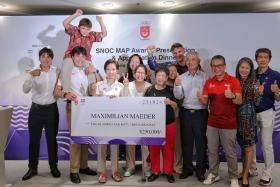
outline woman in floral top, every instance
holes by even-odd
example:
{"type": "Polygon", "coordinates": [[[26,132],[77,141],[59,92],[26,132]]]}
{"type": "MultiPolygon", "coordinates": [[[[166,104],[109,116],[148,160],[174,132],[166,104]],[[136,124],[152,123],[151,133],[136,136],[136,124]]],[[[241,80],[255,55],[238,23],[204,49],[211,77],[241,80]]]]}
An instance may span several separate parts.
{"type": "Polygon", "coordinates": [[[238,116],[237,121],[238,119],[237,132],[237,140],[241,148],[242,152],[242,161],[243,165],[242,176],[242,186],[249,186],[248,174],[249,170],[253,157],[253,147],[256,143],[257,139],[256,118],[255,106],[259,103],[260,99],[260,93],[263,86],[259,86],[256,82],[253,61],[249,58],[245,57],[240,59],[237,65],[236,70],[236,78],[238,78],[240,82],[242,91],[242,101],[243,101],[242,105],[239,105],[237,114],[238,116]]]}

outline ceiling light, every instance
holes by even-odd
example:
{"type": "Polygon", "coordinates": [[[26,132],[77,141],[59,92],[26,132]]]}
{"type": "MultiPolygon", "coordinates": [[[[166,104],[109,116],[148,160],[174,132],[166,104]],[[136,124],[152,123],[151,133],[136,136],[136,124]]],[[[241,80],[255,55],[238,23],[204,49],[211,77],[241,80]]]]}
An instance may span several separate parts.
{"type": "Polygon", "coordinates": [[[116,5],[112,2],[102,2],[104,3],[100,3],[98,6],[99,8],[104,9],[112,9],[116,7],[116,5]]]}
{"type": "Polygon", "coordinates": [[[173,6],[177,4],[177,2],[173,0],[165,0],[167,1],[162,1],[161,4],[162,6],[169,7],[173,6]]]}
{"type": "Polygon", "coordinates": [[[280,2],[278,1],[276,2],[272,2],[271,5],[275,6],[280,7],[280,2]]]}

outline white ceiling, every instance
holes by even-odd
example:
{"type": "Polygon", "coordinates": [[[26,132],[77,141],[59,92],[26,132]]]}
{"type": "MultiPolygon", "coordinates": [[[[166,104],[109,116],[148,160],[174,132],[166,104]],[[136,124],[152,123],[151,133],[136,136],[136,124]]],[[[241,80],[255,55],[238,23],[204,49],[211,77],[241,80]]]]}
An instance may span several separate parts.
{"type": "Polygon", "coordinates": [[[186,14],[187,13],[238,13],[273,12],[280,12],[280,0],[176,0],[176,5],[169,7],[164,7],[160,5],[163,0],[93,0],[0,0],[0,15],[65,15],[72,14],[78,7],[84,10],[85,14],[103,14],[107,13],[120,14],[147,14],[170,13],[186,14]],[[98,7],[100,3],[104,3],[105,2],[112,2],[117,6],[110,10],[98,7]]]}

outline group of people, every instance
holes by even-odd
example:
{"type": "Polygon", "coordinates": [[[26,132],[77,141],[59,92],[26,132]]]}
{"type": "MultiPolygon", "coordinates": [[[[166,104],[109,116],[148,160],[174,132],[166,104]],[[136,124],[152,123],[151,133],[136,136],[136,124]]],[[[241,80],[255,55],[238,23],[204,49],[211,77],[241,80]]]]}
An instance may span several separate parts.
{"type": "MultiPolygon", "coordinates": [[[[259,130],[263,150],[265,167],[258,184],[265,186],[271,185],[272,179],[272,172],[274,160],[272,138],[275,110],[273,101],[280,101],[280,74],[269,67],[272,56],[271,51],[266,48],[261,48],[256,51],[255,58],[258,66],[255,70],[253,62],[250,58],[244,57],[239,60],[236,67],[236,76],[231,76],[226,71],[226,59],[220,55],[213,56],[210,62],[212,76],[207,75],[200,64],[200,58],[198,52],[190,52],[186,54],[183,45],[175,42],[170,48],[176,62],[157,63],[153,55],[156,46],[147,46],[149,68],[155,72],[155,80],[151,81],[150,75],[139,54],[134,54],[129,58],[127,66],[127,73],[120,76],[118,72],[118,63],[110,58],[104,64],[105,79],[90,62],[90,52],[93,42],[100,42],[107,34],[106,28],[101,17],[96,16],[101,28],[101,32],[91,31],[92,24],[90,20],[86,18],[81,19],[78,27],[71,25],[72,20],[83,13],[79,8],[74,14],[65,19],[63,23],[66,32],[71,37],[60,71],[52,66],[53,52],[50,48],[43,48],[39,52],[40,67],[31,71],[28,78],[24,83],[23,88],[24,93],[32,92],[32,103],[28,119],[29,137],[29,170],[21,180],[28,180],[37,174],[38,161],[41,133],[45,127],[49,159],[50,170],[53,177],[60,177],[60,172],[57,167],[57,137],[59,116],[56,101],[59,97],[67,100],[66,106],[68,126],[71,130],[71,102],[78,104],[78,96],[105,96],[114,97],[119,96],[142,97],[165,97],[166,111],[166,141],[164,145],[141,145],[142,158],[145,172],[149,182],[156,180],[160,175],[160,149],[163,154],[163,167],[162,171],[168,182],[172,183],[176,180],[173,175],[174,171],[179,174],[179,179],[184,179],[195,174],[198,180],[207,186],[221,179],[218,174],[219,166],[219,146],[224,147],[231,187],[239,187],[238,179],[242,180],[242,186],[249,186],[249,176],[257,175],[256,160],[256,153],[257,131],[259,130]],[[242,174],[238,174],[236,147],[236,140],[242,149],[242,174]],[[196,166],[193,165],[193,146],[195,146],[196,154],[196,166]]],[[[98,173],[88,167],[88,145],[70,143],[70,178],[73,183],[81,183],[79,174],[96,175],[98,173]]],[[[126,145],[126,164],[124,173],[120,172],[118,163],[119,151],[119,145],[110,145],[111,151],[111,169],[113,181],[119,182],[123,180],[123,176],[128,177],[135,173],[135,145],[126,145]]],[[[105,183],[108,179],[106,172],[106,162],[107,144],[98,145],[98,163],[99,183],[105,183]]]]}

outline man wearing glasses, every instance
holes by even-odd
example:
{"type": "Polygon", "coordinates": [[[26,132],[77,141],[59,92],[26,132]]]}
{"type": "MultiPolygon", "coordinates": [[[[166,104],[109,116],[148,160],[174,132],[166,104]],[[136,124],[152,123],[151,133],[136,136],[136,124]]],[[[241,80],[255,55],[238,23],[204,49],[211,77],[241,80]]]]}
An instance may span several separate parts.
{"type": "Polygon", "coordinates": [[[204,180],[203,184],[208,185],[212,184],[220,179],[218,174],[219,164],[219,145],[221,144],[225,152],[228,168],[229,177],[231,181],[231,187],[239,187],[238,180],[238,168],[236,150],[235,141],[236,143],[236,105],[241,104],[242,102],[241,90],[239,81],[225,72],[226,67],[225,58],[220,55],[215,55],[211,60],[211,67],[214,77],[206,81],[202,93],[198,93],[198,98],[202,104],[207,104],[209,101],[209,112],[207,128],[207,136],[209,155],[209,173],[205,180],[204,180]]]}

